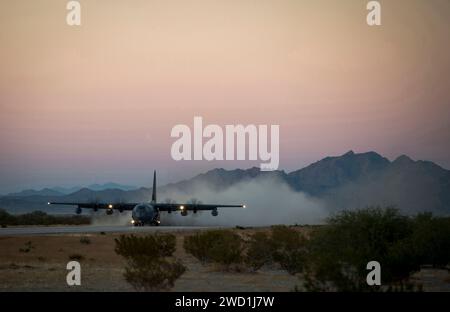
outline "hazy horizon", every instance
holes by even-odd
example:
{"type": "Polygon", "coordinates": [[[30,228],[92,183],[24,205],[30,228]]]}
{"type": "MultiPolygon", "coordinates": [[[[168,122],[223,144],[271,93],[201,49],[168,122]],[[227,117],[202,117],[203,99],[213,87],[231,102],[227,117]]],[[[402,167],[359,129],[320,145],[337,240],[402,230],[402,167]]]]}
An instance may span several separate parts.
{"type": "MultiPolygon", "coordinates": [[[[25,188],[20,188],[20,187],[15,190],[8,192],[9,193],[19,192],[21,191],[33,189],[34,190],[41,190],[47,188],[64,188],[66,189],[82,187],[88,187],[92,185],[103,185],[111,183],[119,184],[128,188],[130,187],[141,188],[141,187],[150,188],[152,187],[150,179],[148,183],[143,185],[135,184],[131,181],[124,183],[118,181],[106,180],[104,181],[98,181],[91,183],[81,183],[77,185],[71,184],[69,182],[57,185],[43,185],[35,187],[25,188]]],[[[176,179],[166,179],[161,181],[160,177],[160,173],[157,169],[157,177],[158,187],[166,185],[172,183],[176,183],[185,180],[191,179],[200,174],[205,173],[210,170],[218,169],[233,170],[246,170],[254,168],[259,166],[227,168],[218,166],[201,171],[176,179]]],[[[316,162],[315,160],[313,163],[291,170],[286,170],[282,168],[279,168],[278,171],[283,171],[288,173],[302,169],[316,162]]],[[[387,159],[392,162],[396,159],[401,156],[409,156],[403,154],[391,159],[387,157],[387,159]]],[[[338,157],[343,155],[330,155],[326,157],[338,157]]],[[[411,159],[414,161],[427,161],[429,160],[415,159],[411,159]]],[[[376,151],[368,151],[366,152],[361,152],[361,154],[372,152],[376,151]]],[[[151,171],[149,174],[149,179],[153,176],[151,171]]],[[[445,171],[450,169],[441,166],[445,171]]],[[[354,152],[353,150],[346,152],[354,152]]],[[[318,159],[318,162],[323,159],[318,159]]],[[[360,154],[359,152],[354,154],[360,154]]],[[[5,194],[1,194],[0,192],[0,196],[5,194]]],[[[379,156],[386,157],[381,155],[379,156]]]]}
{"type": "Polygon", "coordinates": [[[202,116],[205,124],[280,124],[280,170],[293,171],[328,156],[341,155],[352,149],[355,153],[373,151],[391,160],[403,154],[417,160],[428,160],[450,169],[450,2],[446,0],[410,0],[382,1],[382,26],[370,27],[366,24],[366,0],[273,1],[269,0],[215,1],[200,0],[136,1],[131,3],[117,0],[82,1],[82,26],[69,28],[66,23],[66,0],[0,1],[0,194],[33,188],[82,185],[109,182],[142,186],[151,185],[153,169],[157,169],[159,184],[179,181],[214,168],[246,168],[259,165],[261,161],[175,161],[170,157],[171,128],[177,124],[192,125],[194,116],[202,116]]]}

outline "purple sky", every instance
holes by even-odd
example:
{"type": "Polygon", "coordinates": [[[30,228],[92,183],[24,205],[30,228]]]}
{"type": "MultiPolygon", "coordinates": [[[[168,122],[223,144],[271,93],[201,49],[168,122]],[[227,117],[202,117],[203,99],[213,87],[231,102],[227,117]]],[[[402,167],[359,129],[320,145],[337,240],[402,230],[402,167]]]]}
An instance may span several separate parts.
{"type": "Polygon", "coordinates": [[[65,24],[65,1],[36,0],[0,1],[0,193],[56,185],[67,186],[111,181],[136,185],[151,185],[152,169],[158,169],[160,183],[176,181],[215,167],[236,168],[259,166],[260,161],[234,161],[220,162],[192,161],[176,162],[170,157],[171,128],[177,124],[192,125],[194,116],[202,116],[205,124],[280,124],[280,169],[295,170],[329,155],[339,155],[351,150],[362,152],[373,150],[391,159],[405,153],[415,159],[428,159],[450,169],[450,2],[446,0],[408,0],[382,1],[382,27],[369,27],[366,23],[366,0],[269,1],[143,1],[82,1],[82,26],[70,27],[65,24]]]}

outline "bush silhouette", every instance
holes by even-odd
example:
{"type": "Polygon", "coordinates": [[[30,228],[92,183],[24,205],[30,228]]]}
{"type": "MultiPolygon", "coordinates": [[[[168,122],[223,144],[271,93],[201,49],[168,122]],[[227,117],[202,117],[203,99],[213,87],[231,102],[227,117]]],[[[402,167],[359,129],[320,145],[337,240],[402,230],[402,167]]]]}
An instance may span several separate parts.
{"type": "Polygon", "coordinates": [[[158,234],[143,236],[136,236],[132,234],[130,235],[122,235],[118,238],[115,239],[116,245],[115,249],[116,253],[128,259],[134,259],[142,256],[146,256],[155,258],[172,256],[173,253],[176,247],[176,237],[172,234],[158,234]]]}
{"type": "Polygon", "coordinates": [[[291,274],[299,273],[303,271],[306,254],[306,238],[299,232],[286,226],[273,226],[271,233],[271,237],[273,249],[272,254],[273,261],[278,262],[280,266],[291,274]]]}
{"type": "Polygon", "coordinates": [[[431,213],[425,213],[417,216],[413,221],[413,232],[408,243],[414,255],[421,264],[431,265],[435,267],[444,267],[450,263],[450,218],[437,217],[433,217],[431,213]]]}
{"type": "Polygon", "coordinates": [[[84,236],[80,238],[80,243],[83,244],[91,244],[91,241],[89,237],[84,236]]]}
{"type": "Polygon", "coordinates": [[[245,259],[246,264],[254,270],[260,269],[264,264],[277,263],[290,274],[295,274],[303,271],[306,254],[306,239],[296,230],[283,225],[278,225],[276,226],[272,226],[270,235],[264,232],[257,232],[250,236],[250,239],[248,243],[245,259]]]}
{"type": "Polygon", "coordinates": [[[382,290],[377,287],[368,286],[366,281],[367,271],[366,266],[369,261],[378,261],[382,267],[382,285],[398,285],[402,290],[411,273],[420,269],[420,262],[414,251],[411,239],[414,232],[414,223],[411,218],[399,215],[398,210],[389,207],[384,209],[378,208],[370,208],[354,211],[344,211],[328,220],[328,225],[317,229],[312,234],[308,246],[308,251],[306,277],[306,286],[308,290],[370,291],[382,290]]]}
{"type": "Polygon", "coordinates": [[[136,290],[150,291],[151,290],[163,290],[168,289],[174,286],[174,282],[185,272],[186,268],[176,259],[172,256],[176,247],[176,237],[172,234],[154,234],[146,236],[123,235],[115,239],[116,246],[115,249],[116,253],[122,256],[127,260],[127,264],[124,276],[127,282],[131,284],[136,290]]]}
{"type": "Polygon", "coordinates": [[[69,259],[72,260],[80,261],[84,259],[84,256],[80,254],[71,254],[70,256],[69,254],[69,259]]]}
{"type": "Polygon", "coordinates": [[[243,259],[242,253],[243,249],[243,240],[238,234],[228,230],[214,230],[194,234],[190,236],[186,236],[184,240],[184,247],[186,252],[191,254],[203,263],[208,262],[212,262],[224,265],[228,270],[232,264],[241,264],[243,259]]]}
{"type": "Polygon", "coordinates": [[[263,232],[257,232],[250,236],[247,251],[245,257],[245,263],[255,271],[261,268],[263,265],[268,264],[273,262],[273,255],[274,245],[272,240],[267,233],[263,232]]]}
{"type": "Polygon", "coordinates": [[[10,225],[54,225],[58,224],[73,225],[90,224],[90,218],[87,216],[77,216],[70,215],[66,216],[62,215],[54,216],[56,215],[48,215],[47,213],[40,211],[36,211],[29,213],[18,215],[12,215],[3,209],[0,209],[0,224],[5,226],[10,225]]]}
{"type": "Polygon", "coordinates": [[[174,286],[174,282],[184,273],[186,269],[179,261],[175,260],[159,259],[160,258],[152,259],[148,257],[142,257],[137,261],[131,261],[130,265],[127,266],[124,276],[127,282],[131,284],[136,289],[145,291],[164,290],[172,288],[174,286]]]}

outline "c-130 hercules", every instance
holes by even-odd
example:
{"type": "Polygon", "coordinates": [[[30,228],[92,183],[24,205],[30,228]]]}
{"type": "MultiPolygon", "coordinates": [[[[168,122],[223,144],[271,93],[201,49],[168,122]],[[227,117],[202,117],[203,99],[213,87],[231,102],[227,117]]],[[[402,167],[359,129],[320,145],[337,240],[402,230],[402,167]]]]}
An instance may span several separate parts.
{"type": "Polygon", "coordinates": [[[170,213],[180,211],[182,216],[187,216],[189,210],[195,213],[201,211],[210,210],[213,216],[217,216],[218,212],[217,208],[246,208],[245,205],[200,204],[196,203],[187,203],[183,204],[173,203],[158,203],[156,199],[156,171],[154,171],[152,195],[152,198],[150,202],[138,203],[91,203],[69,202],[49,202],[48,205],[68,205],[77,206],[76,213],[79,214],[82,212],[82,208],[88,208],[96,211],[99,209],[106,209],[106,214],[111,215],[115,209],[120,212],[132,210],[132,218],[131,222],[134,226],[153,225],[160,225],[160,212],[166,212],[170,213]]]}

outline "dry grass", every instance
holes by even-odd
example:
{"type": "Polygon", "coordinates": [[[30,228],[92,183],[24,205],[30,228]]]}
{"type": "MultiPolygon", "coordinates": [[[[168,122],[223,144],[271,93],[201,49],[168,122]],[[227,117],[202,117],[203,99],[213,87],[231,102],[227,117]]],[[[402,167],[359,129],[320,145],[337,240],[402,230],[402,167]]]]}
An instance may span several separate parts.
{"type": "MultiPolygon", "coordinates": [[[[25,237],[0,237],[0,291],[133,291],[132,287],[126,282],[123,276],[125,265],[123,258],[117,255],[114,250],[115,245],[114,240],[120,234],[109,234],[75,235],[60,235],[25,237]],[[81,262],[81,277],[82,285],[78,287],[70,287],[66,285],[66,264],[74,254],[83,256],[81,262]],[[35,248],[26,254],[18,250],[30,240],[35,248]],[[91,244],[80,244],[80,238],[88,236],[91,244]]],[[[248,273],[224,272],[212,265],[202,265],[198,260],[184,252],[183,243],[183,237],[193,233],[186,231],[173,233],[177,236],[177,248],[174,254],[188,269],[176,283],[172,291],[291,291],[298,282],[296,278],[280,270],[268,270],[256,273],[248,273]]],[[[236,230],[244,236],[256,230],[236,230]]]]}
{"type": "MultiPolygon", "coordinates": [[[[0,291],[133,291],[132,287],[126,282],[123,276],[125,265],[123,258],[115,253],[114,249],[115,245],[114,240],[120,234],[110,234],[77,235],[73,234],[67,235],[0,237],[0,291]],[[76,254],[83,255],[81,262],[81,279],[82,285],[70,287],[66,285],[66,266],[70,256],[76,254]],[[33,247],[28,253],[20,252],[19,249],[31,241],[33,247]],[[91,244],[80,244],[80,237],[88,237],[91,244]]],[[[301,280],[275,267],[265,268],[255,273],[245,272],[224,272],[213,265],[203,265],[191,255],[185,253],[183,246],[183,237],[194,233],[190,231],[173,232],[177,237],[177,246],[174,256],[180,259],[188,270],[176,282],[173,291],[292,291],[296,285],[301,285],[301,280]]],[[[430,289],[450,291],[449,276],[447,271],[436,274],[418,274],[417,279],[425,278],[424,290],[430,289]]],[[[235,229],[245,240],[251,234],[257,231],[267,231],[267,229],[235,229]]],[[[308,232],[308,228],[299,228],[299,231],[308,232]]]]}

